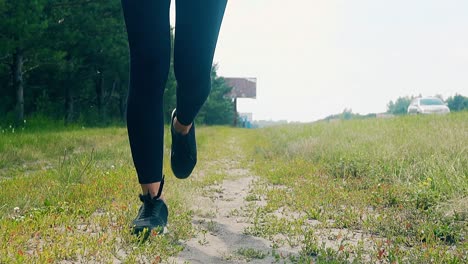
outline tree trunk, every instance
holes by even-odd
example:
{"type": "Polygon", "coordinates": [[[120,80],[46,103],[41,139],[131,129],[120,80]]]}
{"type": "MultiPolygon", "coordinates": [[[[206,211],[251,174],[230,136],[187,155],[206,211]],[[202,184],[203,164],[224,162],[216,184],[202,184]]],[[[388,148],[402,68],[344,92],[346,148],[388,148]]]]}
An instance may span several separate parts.
{"type": "Polygon", "coordinates": [[[22,124],[24,117],[24,90],[23,75],[22,70],[24,61],[23,52],[22,50],[18,48],[15,53],[13,57],[12,71],[13,77],[13,85],[16,92],[16,121],[17,125],[22,124]]]}
{"type": "Polygon", "coordinates": [[[111,100],[112,96],[115,92],[118,87],[120,82],[119,81],[118,77],[115,77],[113,81],[112,87],[110,92],[107,95],[107,99],[105,101],[105,105],[109,104],[110,100],[111,100]]]}
{"type": "Polygon", "coordinates": [[[123,92],[124,91],[120,92],[119,97],[120,114],[123,122],[126,123],[127,105],[127,99],[128,93],[127,91],[123,92]]]}
{"type": "Polygon", "coordinates": [[[73,89],[69,83],[67,81],[64,82],[65,96],[65,111],[64,124],[67,125],[73,121],[74,106],[74,102],[73,89]]]}
{"type": "Polygon", "coordinates": [[[103,100],[104,96],[103,81],[103,76],[102,71],[98,70],[98,75],[96,76],[95,83],[96,100],[96,104],[98,112],[99,121],[102,122],[104,121],[103,108],[104,105],[103,100]]]}

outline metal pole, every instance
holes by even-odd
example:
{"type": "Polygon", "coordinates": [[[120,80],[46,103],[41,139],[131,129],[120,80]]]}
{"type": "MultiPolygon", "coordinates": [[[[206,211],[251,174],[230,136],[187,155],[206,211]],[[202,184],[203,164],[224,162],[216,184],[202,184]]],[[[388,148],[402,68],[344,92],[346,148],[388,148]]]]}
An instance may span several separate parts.
{"type": "Polygon", "coordinates": [[[234,127],[237,127],[237,97],[235,97],[234,100],[234,118],[233,123],[234,127]]]}

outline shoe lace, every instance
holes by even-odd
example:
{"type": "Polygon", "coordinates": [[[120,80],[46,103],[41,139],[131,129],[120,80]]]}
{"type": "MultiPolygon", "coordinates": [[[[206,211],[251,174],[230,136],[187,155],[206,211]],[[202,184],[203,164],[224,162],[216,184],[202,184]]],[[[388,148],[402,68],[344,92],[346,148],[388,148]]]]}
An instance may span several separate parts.
{"type": "Polygon", "coordinates": [[[140,199],[143,203],[143,205],[141,206],[138,218],[146,218],[151,216],[153,211],[153,205],[148,194],[144,196],[142,195],[141,194],[140,199]]]}
{"type": "Polygon", "coordinates": [[[140,217],[143,218],[151,217],[157,215],[156,209],[155,211],[154,209],[155,205],[153,201],[160,198],[163,189],[164,183],[164,175],[163,175],[157,195],[153,198],[151,198],[149,194],[143,196],[141,194],[140,199],[143,203],[143,207],[142,205],[141,210],[140,217]]]}

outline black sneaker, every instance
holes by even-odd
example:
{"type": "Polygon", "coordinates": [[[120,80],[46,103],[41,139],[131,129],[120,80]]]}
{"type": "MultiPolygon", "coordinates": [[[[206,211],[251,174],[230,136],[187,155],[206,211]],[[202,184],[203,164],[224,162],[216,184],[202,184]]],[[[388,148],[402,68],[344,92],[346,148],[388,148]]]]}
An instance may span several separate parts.
{"type": "Polygon", "coordinates": [[[174,127],[173,122],[176,116],[176,109],[172,112],[171,125],[172,144],[171,147],[171,167],[174,174],[177,178],[181,179],[185,179],[190,175],[194,168],[197,162],[197,151],[195,133],[195,126],[193,123],[187,135],[182,135],[176,132],[174,127]]]}
{"type": "Polygon", "coordinates": [[[151,198],[150,194],[140,195],[140,199],[143,203],[140,208],[137,217],[133,220],[132,224],[133,234],[138,235],[143,234],[145,239],[146,239],[153,230],[155,230],[160,234],[164,233],[164,228],[167,224],[168,214],[168,210],[167,206],[163,200],[159,198],[162,190],[163,182],[162,180],[160,189],[158,195],[155,197],[151,198]]]}

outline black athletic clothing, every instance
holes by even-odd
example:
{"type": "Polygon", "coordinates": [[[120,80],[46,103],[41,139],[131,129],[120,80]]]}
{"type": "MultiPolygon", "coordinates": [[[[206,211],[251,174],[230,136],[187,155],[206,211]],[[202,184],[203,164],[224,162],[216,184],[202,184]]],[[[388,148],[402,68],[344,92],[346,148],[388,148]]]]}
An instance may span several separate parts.
{"type": "MultiPolygon", "coordinates": [[[[162,176],[164,126],[163,111],[163,95],[169,71],[171,50],[169,10],[170,6],[170,0],[121,0],[127,29],[130,52],[130,80],[127,110],[127,122],[131,151],[140,184],[144,184],[162,181],[162,176]]],[[[227,0],[176,0],[176,18],[174,48],[174,70],[177,83],[177,118],[179,122],[185,125],[192,123],[211,90],[211,70],[214,52],[227,0]]]]}

